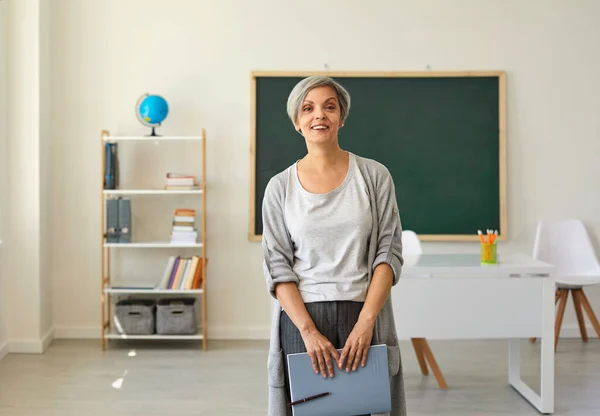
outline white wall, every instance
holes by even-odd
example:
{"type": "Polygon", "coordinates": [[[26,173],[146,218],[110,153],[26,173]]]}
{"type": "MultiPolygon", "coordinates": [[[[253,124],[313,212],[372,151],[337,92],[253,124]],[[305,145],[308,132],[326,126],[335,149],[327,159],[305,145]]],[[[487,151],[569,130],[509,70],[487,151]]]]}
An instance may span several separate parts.
{"type": "Polygon", "coordinates": [[[47,123],[41,117],[50,96],[40,91],[48,84],[48,78],[40,75],[45,69],[47,58],[40,53],[40,46],[48,46],[39,38],[47,26],[48,8],[40,5],[40,0],[9,0],[7,6],[8,23],[7,62],[7,112],[6,159],[7,179],[5,207],[5,226],[3,232],[3,283],[6,320],[6,331],[12,352],[38,353],[43,351],[52,339],[52,320],[48,312],[49,278],[48,255],[42,252],[48,244],[49,236],[47,224],[49,220],[44,218],[48,190],[43,190],[41,186],[51,186],[43,174],[48,170],[48,156],[40,154],[49,147],[44,145],[47,135],[42,129],[47,128],[47,123]]]}
{"type": "MultiPolygon", "coordinates": [[[[0,1],[0,241],[4,239],[5,210],[7,201],[6,194],[6,149],[7,95],[6,71],[7,53],[7,1],[0,1]]],[[[3,254],[2,243],[0,243],[0,360],[8,351],[6,327],[6,315],[5,311],[7,295],[5,288],[6,273],[5,270],[5,262],[3,254]]]]}
{"type": "Polygon", "coordinates": [[[19,311],[20,321],[7,319],[8,339],[21,345],[39,339],[39,191],[39,122],[38,77],[39,72],[38,47],[38,6],[34,0],[17,1],[9,0],[8,79],[8,162],[8,197],[4,252],[7,268],[6,281],[9,296],[7,300],[8,316],[19,311]]]}
{"type": "MultiPolygon", "coordinates": [[[[260,244],[248,242],[249,109],[249,75],[251,70],[321,70],[326,63],[333,70],[424,70],[429,64],[432,70],[505,70],[508,75],[508,210],[510,242],[504,247],[529,250],[532,227],[538,218],[571,216],[583,218],[596,239],[600,233],[600,194],[589,188],[600,175],[600,123],[597,112],[600,107],[600,55],[599,1],[591,0],[480,1],[476,0],[376,1],[368,2],[343,0],[292,2],[272,0],[246,1],[140,0],[92,2],[55,0],[52,18],[51,98],[52,186],[52,267],[56,336],[99,336],[100,241],[100,129],[109,129],[115,134],[146,133],[134,117],[134,104],[139,95],[148,91],[163,94],[171,103],[171,113],[161,131],[165,134],[195,134],[204,126],[208,135],[208,307],[209,337],[268,337],[269,302],[262,273],[260,244]]],[[[120,271],[156,276],[163,265],[148,257],[138,257],[147,260],[132,271],[130,265],[120,271]]],[[[425,244],[425,250],[468,249],[470,244],[425,244]]],[[[600,290],[594,288],[588,294],[600,313],[600,290]]],[[[130,156],[122,163],[139,166],[139,161],[130,156]]],[[[564,325],[576,323],[570,310],[564,325]]]]}

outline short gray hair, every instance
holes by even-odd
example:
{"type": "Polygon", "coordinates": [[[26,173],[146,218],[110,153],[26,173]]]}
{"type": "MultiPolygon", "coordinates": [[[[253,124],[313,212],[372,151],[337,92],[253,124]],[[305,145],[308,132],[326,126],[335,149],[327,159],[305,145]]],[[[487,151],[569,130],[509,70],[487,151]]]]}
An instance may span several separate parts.
{"type": "Polygon", "coordinates": [[[287,102],[287,112],[290,119],[295,124],[300,109],[305,98],[309,91],[315,88],[326,86],[332,88],[336,93],[340,107],[340,115],[342,122],[345,121],[349,113],[350,107],[350,95],[344,87],[330,77],[324,76],[309,76],[296,84],[289,95],[287,102]]]}

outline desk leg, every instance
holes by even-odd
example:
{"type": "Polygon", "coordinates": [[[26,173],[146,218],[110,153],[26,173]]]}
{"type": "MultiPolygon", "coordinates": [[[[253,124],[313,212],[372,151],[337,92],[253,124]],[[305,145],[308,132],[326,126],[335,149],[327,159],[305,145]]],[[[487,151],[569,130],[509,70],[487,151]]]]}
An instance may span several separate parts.
{"type": "Polygon", "coordinates": [[[509,384],[543,414],[550,414],[554,412],[554,328],[555,312],[554,307],[555,285],[553,279],[549,278],[543,281],[543,307],[542,314],[543,318],[542,327],[541,348],[540,395],[536,394],[530,387],[521,380],[520,367],[520,339],[509,339],[509,384]]]}
{"type": "Polygon", "coordinates": [[[427,365],[425,359],[421,342],[423,340],[420,338],[411,338],[411,340],[421,371],[423,375],[428,375],[429,373],[427,365]]]}
{"type": "Polygon", "coordinates": [[[509,339],[509,381],[511,385],[515,385],[521,382],[521,371],[520,343],[520,339],[509,339]]]}

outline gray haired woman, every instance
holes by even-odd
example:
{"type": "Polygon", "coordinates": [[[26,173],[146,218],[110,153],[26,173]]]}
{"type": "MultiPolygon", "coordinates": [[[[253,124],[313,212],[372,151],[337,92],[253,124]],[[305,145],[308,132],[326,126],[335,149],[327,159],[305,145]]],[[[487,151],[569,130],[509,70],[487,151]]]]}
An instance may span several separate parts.
{"type": "Polygon", "coordinates": [[[387,344],[392,403],[391,416],[406,415],[402,368],[390,295],[391,287],[398,282],[403,264],[401,237],[402,233],[393,180],[387,168],[379,162],[356,155],[340,148],[338,134],[350,112],[350,95],[339,83],[326,76],[311,76],[300,81],[290,93],[287,104],[288,114],[295,128],[306,139],[307,155],[273,177],[267,184],[262,205],[264,269],[268,290],[277,303],[272,319],[271,342],[268,361],[269,399],[269,416],[291,415],[289,384],[285,357],[291,353],[308,352],[314,371],[325,377],[334,377],[334,365],[341,371],[353,371],[367,363],[369,345],[387,344]]]}

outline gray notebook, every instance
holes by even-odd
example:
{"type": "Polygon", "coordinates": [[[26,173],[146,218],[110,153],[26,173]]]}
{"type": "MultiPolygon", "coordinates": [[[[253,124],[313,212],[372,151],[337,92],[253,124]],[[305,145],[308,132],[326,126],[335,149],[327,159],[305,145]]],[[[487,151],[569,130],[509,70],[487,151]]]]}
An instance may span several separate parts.
{"type": "Polygon", "coordinates": [[[345,369],[339,370],[336,365],[333,378],[323,378],[321,374],[315,374],[308,353],[288,354],[287,359],[292,402],[323,393],[328,392],[332,394],[292,406],[294,416],[345,416],[387,412],[391,411],[391,400],[388,364],[387,346],[382,344],[370,346],[368,354],[367,364],[364,368],[359,366],[358,370],[346,373],[345,369]]]}

